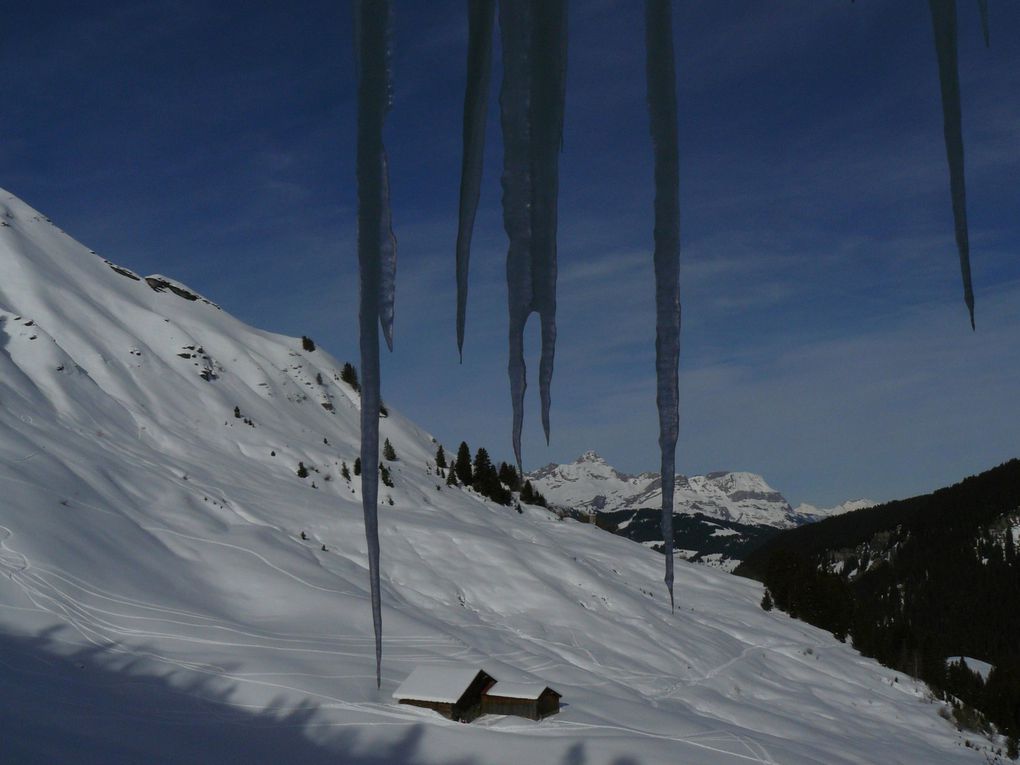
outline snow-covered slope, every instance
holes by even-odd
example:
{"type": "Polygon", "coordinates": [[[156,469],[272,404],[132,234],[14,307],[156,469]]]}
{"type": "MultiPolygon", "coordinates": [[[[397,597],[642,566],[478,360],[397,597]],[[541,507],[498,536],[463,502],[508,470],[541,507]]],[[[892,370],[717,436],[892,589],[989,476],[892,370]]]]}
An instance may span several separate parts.
{"type": "Polygon", "coordinates": [[[257,762],[430,763],[737,764],[982,763],[916,684],[873,663],[819,630],[759,609],[760,585],[679,561],[676,613],[670,613],[661,582],[661,555],[622,538],[531,508],[520,514],[445,485],[432,463],[433,439],[391,409],[380,428],[399,456],[390,466],[395,486],[381,491],[384,646],[383,688],[377,691],[358,480],[340,475],[356,456],[358,397],[339,377],[340,363],[321,349],[307,353],[299,340],[252,329],[168,277],[144,279],[95,255],[16,198],[0,191],[0,696],[0,750],[5,763],[257,762]],[[417,665],[475,664],[502,681],[547,683],[563,694],[563,713],[539,723],[491,716],[466,726],[391,701],[392,691],[417,665]]]}
{"type": "MultiPolygon", "coordinates": [[[[658,473],[624,474],[609,465],[596,452],[588,451],[571,464],[560,465],[550,464],[528,475],[534,486],[552,503],[585,510],[612,511],[659,507],[661,503],[661,483],[658,473]]],[[[759,475],[747,472],[715,472],[700,476],[676,476],[674,513],[689,515],[699,513],[713,518],[750,525],[764,525],[789,529],[804,522],[784,497],[774,489],[759,475]]]]}

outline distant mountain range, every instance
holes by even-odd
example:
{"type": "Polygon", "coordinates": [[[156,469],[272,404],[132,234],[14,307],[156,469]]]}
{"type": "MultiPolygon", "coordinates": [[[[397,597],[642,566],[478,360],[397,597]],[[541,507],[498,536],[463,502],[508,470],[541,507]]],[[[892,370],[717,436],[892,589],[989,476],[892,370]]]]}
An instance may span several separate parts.
{"type": "MultiPolygon", "coordinates": [[[[753,549],[780,531],[875,504],[868,500],[852,500],[830,509],[801,504],[795,510],[782,494],[770,486],[761,475],[740,471],[721,471],[693,476],[677,475],[674,502],[674,542],[677,554],[689,560],[731,569],[753,549]]],[[[661,476],[650,471],[634,475],[619,472],[594,451],[588,451],[570,464],[550,464],[526,476],[552,505],[581,518],[591,514],[597,515],[602,526],[652,547],[660,547],[663,541],[659,527],[661,500],[661,476]]]]}

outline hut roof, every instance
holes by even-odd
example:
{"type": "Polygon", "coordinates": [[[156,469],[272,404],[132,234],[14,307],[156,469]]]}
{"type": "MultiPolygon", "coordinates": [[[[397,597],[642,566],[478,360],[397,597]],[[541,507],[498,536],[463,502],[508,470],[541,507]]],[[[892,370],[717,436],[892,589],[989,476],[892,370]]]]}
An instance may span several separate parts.
{"type": "Polygon", "coordinates": [[[422,665],[416,668],[393,693],[393,698],[397,700],[411,699],[439,703],[456,703],[482,671],[476,667],[460,665],[449,665],[427,666],[422,665]]]}
{"type": "MultiPolygon", "coordinates": [[[[511,683],[499,681],[487,691],[486,695],[493,696],[531,700],[537,700],[549,687],[538,683],[511,683]]],[[[553,690],[552,692],[558,696],[562,695],[553,690]]]]}

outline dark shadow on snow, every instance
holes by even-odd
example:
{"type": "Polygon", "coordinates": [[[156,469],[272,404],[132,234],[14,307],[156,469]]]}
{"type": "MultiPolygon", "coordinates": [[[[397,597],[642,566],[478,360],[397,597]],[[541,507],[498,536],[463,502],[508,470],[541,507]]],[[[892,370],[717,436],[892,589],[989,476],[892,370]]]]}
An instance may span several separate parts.
{"type": "MultiPolygon", "coordinates": [[[[350,729],[315,729],[319,743],[308,738],[308,729],[320,720],[317,706],[311,702],[283,710],[279,702],[260,712],[243,709],[228,703],[229,691],[200,676],[183,686],[168,679],[132,671],[131,660],[102,648],[83,648],[68,656],[55,654],[54,629],[31,638],[0,634],[0,762],[35,765],[63,762],[79,765],[179,765],[219,765],[275,763],[301,765],[421,765],[438,762],[421,754],[421,746],[426,728],[424,723],[408,723],[390,742],[376,745],[350,729]]],[[[588,761],[580,741],[566,752],[561,765],[584,765],[588,761]]],[[[444,761],[444,765],[480,765],[490,759],[483,752],[480,759],[464,758],[444,761]]],[[[623,757],[613,765],[640,765],[635,759],[623,757]]]]}

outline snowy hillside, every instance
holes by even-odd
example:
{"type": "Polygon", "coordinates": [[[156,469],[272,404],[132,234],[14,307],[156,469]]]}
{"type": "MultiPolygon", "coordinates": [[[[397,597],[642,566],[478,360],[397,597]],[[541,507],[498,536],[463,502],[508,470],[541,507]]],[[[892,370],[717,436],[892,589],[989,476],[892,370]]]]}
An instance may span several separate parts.
{"type": "MultiPolygon", "coordinates": [[[[338,378],[342,364],[322,350],[304,351],[301,340],[252,329],[169,277],[144,278],[94,255],[20,200],[0,191],[0,698],[0,759],[14,763],[349,763],[355,765],[533,763],[644,765],[983,763],[915,683],[864,658],[828,634],[759,607],[761,585],[678,561],[676,614],[666,605],[661,556],[635,543],[533,508],[521,514],[444,483],[432,463],[433,439],[393,410],[379,425],[399,458],[388,463],[395,485],[380,492],[384,627],[383,688],[376,690],[359,478],[340,474],[357,456],[358,395],[338,378]],[[502,681],[547,683],[562,694],[563,712],[540,723],[490,716],[465,726],[391,701],[392,691],[417,665],[475,664],[502,681]]],[[[732,513],[770,489],[740,473],[703,479],[732,513]]]]}
{"type": "MultiPolygon", "coordinates": [[[[535,487],[552,503],[586,510],[590,509],[602,512],[661,507],[661,484],[658,473],[631,475],[620,473],[595,452],[588,451],[571,464],[546,466],[528,475],[535,487]]],[[[677,514],[692,515],[700,513],[711,518],[751,525],[765,525],[780,528],[791,528],[804,522],[784,497],[774,489],[759,475],[746,472],[716,472],[701,476],[677,476],[674,509],[677,514]]]]}

